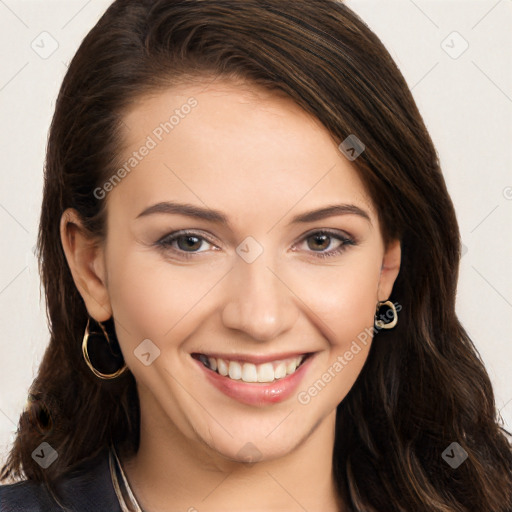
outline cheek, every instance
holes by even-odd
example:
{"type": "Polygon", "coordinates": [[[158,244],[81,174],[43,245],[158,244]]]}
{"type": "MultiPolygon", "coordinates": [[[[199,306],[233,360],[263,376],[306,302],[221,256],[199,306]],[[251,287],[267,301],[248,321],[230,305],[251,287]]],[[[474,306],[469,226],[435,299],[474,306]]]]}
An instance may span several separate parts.
{"type": "MultiPolygon", "coordinates": [[[[171,341],[185,339],[204,314],[206,305],[211,303],[213,295],[208,293],[218,284],[219,276],[226,272],[225,267],[207,270],[204,266],[184,265],[170,262],[146,248],[136,248],[123,244],[119,237],[107,253],[109,293],[114,316],[120,327],[118,337],[134,347],[147,337],[160,346],[171,341]]],[[[336,265],[322,265],[301,263],[282,268],[280,273],[292,291],[289,300],[294,302],[317,328],[333,348],[342,352],[362,332],[373,325],[379,275],[376,252],[367,250],[355,252],[336,265]]]]}
{"type": "Polygon", "coordinates": [[[318,318],[317,324],[329,345],[325,351],[320,354],[308,378],[297,394],[297,402],[305,407],[313,416],[330,412],[345,398],[357,379],[368,356],[372,339],[379,272],[374,259],[370,258],[365,259],[362,255],[342,267],[333,267],[331,274],[320,280],[321,287],[315,287],[308,297],[308,305],[318,318]]]}
{"type": "Polygon", "coordinates": [[[204,310],[204,305],[207,301],[201,303],[201,298],[206,298],[218,279],[217,273],[210,275],[191,266],[172,264],[151,251],[128,248],[123,251],[116,248],[109,256],[109,293],[114,317],[120,326],[118,336],[125,346],[136,347],[143,339],[150,339],[160,348],[176,340],[176,344],[187,337],[194,326],[198,325],[198,317],[204,310]]]}
{"type": "Polygon", "coordinates": [[[312,268],[302,272],[296,283],[295,291],[311,312],[310,319],[316,324],[333,348],[340,347],[341,350],[361,333],[373,326],[377,296],[380,268],[376,254],[359,252],[346,259],[342,264],[334,266],[312,268]]]}

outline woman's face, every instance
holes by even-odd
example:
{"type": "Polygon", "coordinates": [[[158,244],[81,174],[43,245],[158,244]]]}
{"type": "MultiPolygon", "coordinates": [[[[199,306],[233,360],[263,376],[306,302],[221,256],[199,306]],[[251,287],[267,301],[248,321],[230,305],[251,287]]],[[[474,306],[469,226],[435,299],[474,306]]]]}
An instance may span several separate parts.
{"type": "Polygon", "coordinates": [[[92,266],[99,279],[85,276],[81,290],[91,316],[102,322],[113,316],[125,361],[137,381],[143,425],[156,435],[183,436],[203,448],[236,460],[277,458],[290,452],[333,415],[360,373],[370,347],[376,302],[388,299],[399,268],[401,250],[397,242],[385,250],[375,209],[353,166],[320,123],[288,99],[232,83],[219,81],[207,88],[185,84],[137,102],[124,117],[127,145],[123,152],[126,169],[99,191],[108,205],[108,234],[105,244],[96,252],[92,266]],[[305,354],[311,355],[294,371],[294,365],[305,354]]]}

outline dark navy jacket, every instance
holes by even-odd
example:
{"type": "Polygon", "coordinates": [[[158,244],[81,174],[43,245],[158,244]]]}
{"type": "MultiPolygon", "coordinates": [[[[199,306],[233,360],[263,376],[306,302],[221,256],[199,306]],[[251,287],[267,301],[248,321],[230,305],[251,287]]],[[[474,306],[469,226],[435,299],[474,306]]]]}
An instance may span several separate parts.
{"type": "Polygon", "coordinates": [[[66,508],[62,508],[54,500],[45,485],[28,480],[6,485],[0,485],[0,512],[122,512],[113,487],[109,465],[108,452],[104,452],[101,456],[80,466],[60,480],[57,485],[63,504],[66,508]]]}

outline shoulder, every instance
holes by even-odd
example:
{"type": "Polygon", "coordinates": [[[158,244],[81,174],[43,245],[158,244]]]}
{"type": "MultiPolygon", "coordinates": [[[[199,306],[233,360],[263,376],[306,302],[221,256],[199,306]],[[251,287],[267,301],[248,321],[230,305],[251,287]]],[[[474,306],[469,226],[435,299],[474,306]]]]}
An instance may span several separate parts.
{"type": "Polygon", "coordinates": [[[121,512],[120,506],[114,491],[111,480],[108,453],[104,453],[101,457],[81,465],[65,475],[56,485],[61,501],[57,502],[44,484],[28,480],[0,486],[0,512],[121,512]]]}
{"type": "Polygon", "coordinates": [[[41,484],[31,481],[26,480],[24,481],[6,485],[0,485],[0,512],[44,512],[52,510],[52,503],[48,501],[49,497],[45,489],[41,484]]]}

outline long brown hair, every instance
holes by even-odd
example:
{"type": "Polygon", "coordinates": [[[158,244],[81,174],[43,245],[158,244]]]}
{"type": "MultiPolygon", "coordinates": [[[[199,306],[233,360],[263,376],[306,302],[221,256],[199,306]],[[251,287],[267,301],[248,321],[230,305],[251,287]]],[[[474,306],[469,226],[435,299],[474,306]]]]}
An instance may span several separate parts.
{"type": "Polygon", "coordinates": [[[139,439],[139,404],[134,377],[129,371],[113,382],[99,380],[87,368],[80,349],[88,314],[74,283],[60,241],[59,220],[68,206],[78,210],[88,230],[102,241],[105,236],[106,203],[93,193],[118,170],[123,139],[123,112],[134,100],[192,78],[205,82],[212,77],[235,78],[285,94],[321,121],[338,144],[352,133],[367,146],[354,164],[377,207],[384,240],[401,239],[402,265],[390,299],[402,306],[397,328],[376,333],[367,361],[350,392],[337,408],[337,427],[333,457],[338,490],[351,511],[458,511],[502,512],[512,510],[512,450],[496,410],[491,383],[477,351],[454,312],[460,255],[460,236],[455,212],[445,184],[436,151],[404,78],[378,37],[343,3],[330,0],[116,0],[82,42],[63,80],[49,134],[38,244],[40,271],[45,291],[51,338],[20,419],[16,438],[1,476],[44,481],[50,486],[73,467],[100,454],[113,441],[127,454],[135,454],[139,439]],[[43,440],[59,453],[57,461],[43,470],[30,455],[43,440]],[[452,468],[441,454],[455,441],[469,456],[458,468],[452,468]]]}

